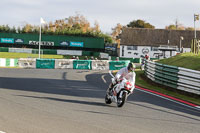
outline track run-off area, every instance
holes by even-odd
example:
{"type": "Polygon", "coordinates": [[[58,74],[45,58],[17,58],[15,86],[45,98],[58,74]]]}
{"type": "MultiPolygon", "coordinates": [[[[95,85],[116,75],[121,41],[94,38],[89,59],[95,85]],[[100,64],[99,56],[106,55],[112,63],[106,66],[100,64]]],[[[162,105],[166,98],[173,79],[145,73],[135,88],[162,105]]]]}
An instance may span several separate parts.
{"type": "Polygon", "coordinates": [[[107,71],[75,70],[71,69],[18,69],[0,68],[0,132],[11,133],[200,133],[200,109],[161,96],[138,88],[135,89],[133,94],[129,96],[127,101],[122,108],[118,108],[115,103],[108,105],[105,104],[104,99],[107,87],[111,80],[111,78],[107,71]]]}

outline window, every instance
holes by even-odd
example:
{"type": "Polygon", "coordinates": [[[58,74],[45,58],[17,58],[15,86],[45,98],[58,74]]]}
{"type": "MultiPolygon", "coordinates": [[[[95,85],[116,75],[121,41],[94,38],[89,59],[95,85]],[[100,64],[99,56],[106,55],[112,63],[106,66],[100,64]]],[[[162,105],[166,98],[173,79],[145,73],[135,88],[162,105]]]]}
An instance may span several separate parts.
{"type": "Polygon", "coordinates": [[[128,54],[131,54],[131,52],[128,52],[128,54]]]}
{"type": "Polygon", "coordinates": [[[137,50],[137,46],[127,46],[127,50],[137,50]]]}
{"type": "Polygon", "coordinates": [[[151,51],[158,51],[158,47],[151,47],[151,51]]]}

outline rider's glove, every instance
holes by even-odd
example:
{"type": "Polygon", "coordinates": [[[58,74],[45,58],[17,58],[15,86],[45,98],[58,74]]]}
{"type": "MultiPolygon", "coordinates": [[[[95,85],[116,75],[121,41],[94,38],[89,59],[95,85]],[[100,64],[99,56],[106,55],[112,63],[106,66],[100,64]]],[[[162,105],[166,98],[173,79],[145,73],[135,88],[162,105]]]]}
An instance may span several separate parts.
{"type": "Polygon", "coordinates": [[[116,79],[114,78],[112,78],[112,83],[113,85],[116,84],[116,79]]]}
{"type": "Polygon", "coordinates": [[[118,78],[117,79],[116,77],[116,81],[119,82],[122,80],[118,78]]]}

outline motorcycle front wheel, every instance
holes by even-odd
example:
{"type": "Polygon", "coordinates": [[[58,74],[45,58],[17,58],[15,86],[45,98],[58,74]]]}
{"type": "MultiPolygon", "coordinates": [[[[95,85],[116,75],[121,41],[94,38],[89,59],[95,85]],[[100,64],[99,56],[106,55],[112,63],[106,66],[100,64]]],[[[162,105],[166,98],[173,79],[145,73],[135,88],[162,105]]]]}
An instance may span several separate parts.
{"type": "Polygon", "coordinates": [[[118,98],[117,101],[117,105],[118,107],[122,107],[125,103],[127,95],[127,94],[128,93],[124,92],[123,91],[122,98],[118,98]]]}

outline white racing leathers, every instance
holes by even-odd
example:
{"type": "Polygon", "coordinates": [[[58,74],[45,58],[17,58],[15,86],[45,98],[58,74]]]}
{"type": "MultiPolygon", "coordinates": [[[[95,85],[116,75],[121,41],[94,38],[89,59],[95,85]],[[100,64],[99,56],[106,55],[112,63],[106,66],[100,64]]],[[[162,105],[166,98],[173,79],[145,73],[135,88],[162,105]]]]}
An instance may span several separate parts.
{"type": "Polygon", "coordinates": [[[115,76],[116,80],[119,81],[122,79],[122,83],[121,81],[120,83],[116,89],[117,94],[122,88],[123,88],[125,83],[126,83],[127,80],[131,82],[132,86],[131,92],[133,92],[133,91],[135,87],[135,79],[136,75],[135,72],[128,72],[128,71],[127,67],[123,67],[125,68],[120,69],[116,75],[115,76]]]}

